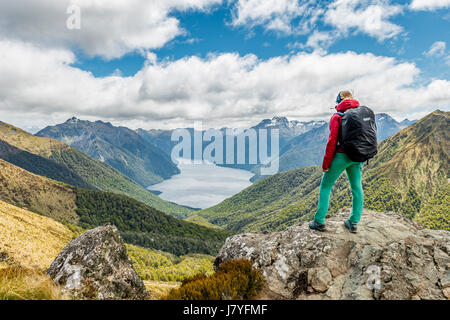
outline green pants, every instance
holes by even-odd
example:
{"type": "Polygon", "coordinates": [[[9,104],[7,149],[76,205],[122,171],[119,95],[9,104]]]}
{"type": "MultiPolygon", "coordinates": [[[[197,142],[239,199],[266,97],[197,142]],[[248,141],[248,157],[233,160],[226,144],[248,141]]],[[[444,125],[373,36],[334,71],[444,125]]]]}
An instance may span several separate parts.
{"type": "Polygon", "coordinates": [[[351,223],[359,223],[363,209],[363,192],[361,178],[362,180],[362,174],[361,170],[363,163],[351,161],[345,153],[337,152],[333,159],[328,172],[324,173],[321,181],[319,198],[317,211],[316,211],[314,219],[317,223],[324,223],[328,210],[331,190],[335,182],[344,170],[346,170],[347,176],[351,187],[352,195],[352,213],[349,219],[351,223]]]}

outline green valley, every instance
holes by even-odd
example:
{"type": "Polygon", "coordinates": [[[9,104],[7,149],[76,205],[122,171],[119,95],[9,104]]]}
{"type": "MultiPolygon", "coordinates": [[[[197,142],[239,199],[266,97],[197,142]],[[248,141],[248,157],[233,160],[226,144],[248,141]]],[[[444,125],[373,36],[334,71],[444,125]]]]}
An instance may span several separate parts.
{"type": "Polygon", "coordinates": [[[71,186],[36,175],[0,159],[0,200],[4,201],[54,219],[66,224],[78,226],[86,229],[110,223],[116,225],[124,238],[127,242],[149,248],[170,252],[177,255],[182,255],[190,253],[198,253],[213,254],[217,252],[230,232],[215,228],[209,228],[175,218],[134,199],[123,195],[94,190],[89,190],[71,186]]]}

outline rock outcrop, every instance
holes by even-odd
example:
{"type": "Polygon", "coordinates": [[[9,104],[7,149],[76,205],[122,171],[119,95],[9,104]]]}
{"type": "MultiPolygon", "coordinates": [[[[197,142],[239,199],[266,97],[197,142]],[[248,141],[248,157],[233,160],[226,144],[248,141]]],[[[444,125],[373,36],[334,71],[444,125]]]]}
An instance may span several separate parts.
{"type": "Polygon", "coordinates": [[[146,299],[148,295],[142,280],[137,274],[133,268],[125,246],[116,227],[108,225],[89,230],[70,242],[60,253],[48,269],[47,274],[57,283],[61,285],[72,294],[74,299],[146,299]]]}
{"type": "Polygon", "coordinates": [[[394,213],[378,213],[365,210],[357,234],[351,234],[344,228],[343,221],[347,218],[349,211],[343,211],[326,220],[328,230],[322,233],[310,230],[306,222],[288,228],[280,232],[247,233],[229,237],[215,260],[215,268],[226,260],[243,258],[253,260],[254,266],[261,270],[268,285],[259,298],[288,299],[450,299],[450,232],[424,229],[412,221],[394,213]]]}

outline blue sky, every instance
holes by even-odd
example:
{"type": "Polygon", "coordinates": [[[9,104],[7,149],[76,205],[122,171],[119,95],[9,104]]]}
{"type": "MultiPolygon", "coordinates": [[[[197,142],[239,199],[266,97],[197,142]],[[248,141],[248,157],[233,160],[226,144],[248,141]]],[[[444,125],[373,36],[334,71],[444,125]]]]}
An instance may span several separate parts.
{"type": "MultiPolygon", "coordinates": [[[[204,57],[210,53],[236,52],[241,55],[254,54],[263,59],[290,54],[303,49],[289,47],[295,42],[306,43],[309,34],[299,35],[285,34],[275,31],[266,31],[263,26],[257,26],[250,29],[244,26],[240,27],[231,26],[232,12],[229,5],[217,6],[210,12],[176,12],[172,13],[181,23],[187,34],[176,38],[161,48],[152,51],[161,59],[177,60],[187,56],[197,56],[204,57]]],[[[424,73],[425,77],[450,78],[450,66],[446,65],[444,59],[437,57],[425,57],[423,53],[429,50],[433,43],[440,41],[450,42],[450,11],[445,8],[441,10],[409,11],[391,18],[392,22],[404,27],[404,32],[395,38],[377,42],[373,37],[363,34],[353,35],[335,42],[327,50],[331,53],[350,51],[361,53],[371,52],[376,55],[390,56],[416,63],[424,73]]],[[[101,57],[91,58],[78,51],[79,62],[74,65],[79,68],[92,72],[95,76],[100,77],[108,76],[118,70],[125,76],[132,76],[141,69],[145,61],[145,57],[135,51],[117,59],[107,60],[101,57]]],[[[322,23],[318,23],[318,28],[326,30],[327,26],[322,23]]],[[[391,3],[403,3],[406,1],[393,1],[391,3]]]]}
{"type": "Polygon", "coordinates": [[[0,0],[0,50],[2,57],[0,68],[0,118],[26,128],[37,128],[63,121],[72,116],[92,120],[98,119],[136,128],[167,128],[192,125],[192,121],[203,121],[206,126],[245,126],[276,115],[300,120],[329,119],[332,101],[340,89],[350,89],[361,102],[370,106],[377,112],[388,112],[396,118],[419,118],[438,108],[446,110],[450,109],[450,0],[329,0],[323,1],[301,0],[141,0],[119,1],[69,0],[11,1],[0,0]],[[68,28],[68,20],[80,22],[80,27],[68,28]]]}

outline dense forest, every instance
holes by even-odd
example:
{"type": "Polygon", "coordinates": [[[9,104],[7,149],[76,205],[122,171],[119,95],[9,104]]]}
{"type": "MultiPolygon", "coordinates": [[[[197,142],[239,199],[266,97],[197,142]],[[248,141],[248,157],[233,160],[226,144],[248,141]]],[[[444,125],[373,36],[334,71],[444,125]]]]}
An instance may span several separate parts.
{"type": "Polygon", "coordinates": [[[143,247],[165,251],[178,255],[196,252],[197,253],[216,254],[225,240],[231,233],[225,230],[213,229],[180,220],[166,214],[126,196],[105,192],[80,189],[74,189],[76,193],[76,213],[80,217],[79,225],[86,229],[109,223],[115,225],[119,230],[125,242],[138,245],[143,247]]]}

